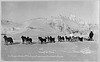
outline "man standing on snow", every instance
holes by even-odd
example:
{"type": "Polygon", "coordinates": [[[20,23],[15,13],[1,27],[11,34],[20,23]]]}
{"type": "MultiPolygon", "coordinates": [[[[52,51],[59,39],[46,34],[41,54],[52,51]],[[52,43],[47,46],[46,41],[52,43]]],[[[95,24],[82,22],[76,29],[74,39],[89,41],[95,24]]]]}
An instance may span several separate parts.
{"type": "Polygon", "coordinates": [[[94,35],[92,30],[91,29],[89,36],[89,40],[93,40],[93,35],[94,35]]]}

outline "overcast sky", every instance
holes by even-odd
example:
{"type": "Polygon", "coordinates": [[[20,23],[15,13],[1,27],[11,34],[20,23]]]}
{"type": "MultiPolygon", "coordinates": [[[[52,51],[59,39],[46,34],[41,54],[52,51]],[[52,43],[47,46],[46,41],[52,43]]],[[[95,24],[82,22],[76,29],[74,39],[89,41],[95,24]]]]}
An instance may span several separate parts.
{"type": "Polygon", "coordinates": [[[69,16],[69,14],[73,14],[76,15],[76,16],[81,18],[85,20],[84,21],[90,22],[95,23],[93,22],[98,23],[97,21],[99,21],[98,19],[99,15],[98,17],[98,2],[92,1],[28,1],[30,2],[26,1],[28,2],[22,1],[23,2],[19,1],[21,2],[16,1],[18,2],[14,1],[13,2],[11,1],[7,1],[9,2],[4,1],[6,2],[1,2],[2,14],[2,19],[4,19],[12,21],[21,22],[35,18],[39,17],[43,17],[58,16],[60,14],[65,16],[69,16]]]}

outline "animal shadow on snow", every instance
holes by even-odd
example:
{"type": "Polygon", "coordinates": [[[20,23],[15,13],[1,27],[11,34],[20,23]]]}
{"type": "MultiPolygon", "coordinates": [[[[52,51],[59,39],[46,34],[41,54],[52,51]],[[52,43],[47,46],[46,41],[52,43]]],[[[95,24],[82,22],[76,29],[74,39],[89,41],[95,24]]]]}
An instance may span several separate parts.
{"type": "Polygon", "coordinates": [[[34,42],[30,43],[23,43],[26,45],[30,45],[37,44],[37,42],[34,42]]]}
{"type": "Polygon", "coordinates": [[[3,44],[6,45],[17,45],[21,43],[22,42],[14,42],[13,44],[7,43],[9,44],[3,44]]]}
{"type": "Polygon", "coordinates": [[[14,42],[13,45],[16,45],[22,43],[20,42],[14,42]]]}

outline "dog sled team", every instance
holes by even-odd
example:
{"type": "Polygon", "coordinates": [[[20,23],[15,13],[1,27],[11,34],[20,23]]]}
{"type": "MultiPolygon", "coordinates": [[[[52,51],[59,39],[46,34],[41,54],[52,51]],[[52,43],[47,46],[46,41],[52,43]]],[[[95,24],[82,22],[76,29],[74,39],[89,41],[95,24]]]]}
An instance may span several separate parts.
{"type": "MultiPolygon", "coordinates": [[[[93,37],[94,35],[93,31],[90,31],[88,38],[86,38],[78,36],[73,36],[73,34],[70,34],[70,36],[58,36],[60,35],[57,36],[58,42],[75,42],[79,41],[83,42],[83,40],[92,41],[93,41],[93,37]]],[[[41,44],[54,43],[56,42],[55,37],[50,36],[46,36],[44,37],[38,37],[38,39],[41,43],[41,44]]],[[[22,44],[28,43],[26,44],[32,44],[32,38],[24,36],[21,36],[22,42],[22,44]]],[[[14,42],[13,38],[11,37],[7,37],[5,34],[4,37],[3,37],[5,41],[5,43],[6,45],[11,44],[11,46],[14,42]]]]}

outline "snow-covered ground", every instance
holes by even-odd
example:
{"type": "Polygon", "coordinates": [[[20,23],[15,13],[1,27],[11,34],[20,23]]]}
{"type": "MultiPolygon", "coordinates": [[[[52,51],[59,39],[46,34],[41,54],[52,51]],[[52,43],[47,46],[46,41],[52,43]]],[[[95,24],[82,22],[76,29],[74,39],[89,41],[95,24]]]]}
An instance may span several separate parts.
{"type": "Polygon", "coordinates": [[[2,60],[9,60],[7,61],[11,60],[28,61],[32,61],[30,60],[35,61],[96,61],[97,59],[98,44],[94,41],[91,41],[87,42],[89,41],[81,42],[57,42],[56,40],[56,43],[50,43],[44,44],[40,44],[40,42],[34,41],[33,40],[33,44],[29,45],[31,44],[25,45],[27,44],[23,44],[22,45],[21,40],[15,40],[14,45],[8,45],[8,46],[3,44],[3,41],[2,44],[2,50],[1,54],[2,60]]]}

